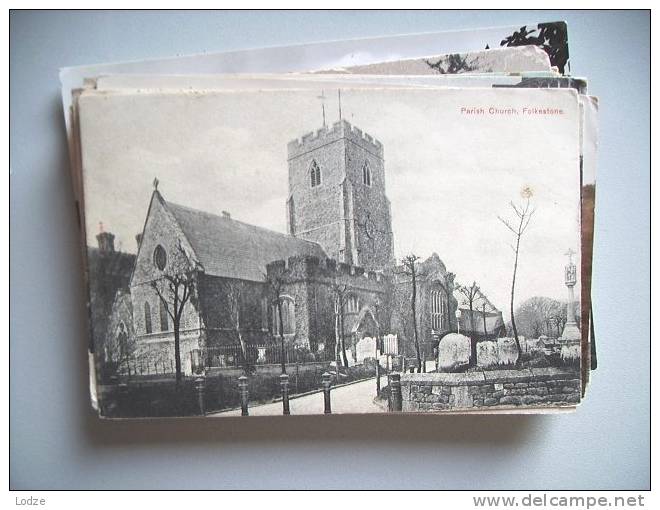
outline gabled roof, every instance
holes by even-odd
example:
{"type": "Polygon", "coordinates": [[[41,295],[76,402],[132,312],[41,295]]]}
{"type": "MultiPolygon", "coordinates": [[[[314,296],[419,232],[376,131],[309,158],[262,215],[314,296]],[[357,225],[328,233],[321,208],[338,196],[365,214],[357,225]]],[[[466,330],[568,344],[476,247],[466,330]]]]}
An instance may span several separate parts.
{"type": "Polygon", "coordinates": [[[224,216],[220,216],[164,201],[167,209],[175,218],[193,249],[206,274],[223,277],[263,282],[267,263],[295,256],[315,256],[322,260],[327,256],[319,244],[245,223],[224,216]]]}
{"type": "MultiPolygon", "coordinates": [[[[479,288],[476,293],[473,302],[473,308],[477,311],[481,312],[485,303],[486,313],[500,313],[500,311],[498,310],[481,290],[481,288],[479,288]]],[[[466,296],[463,294],[456,288],[453,294],[458,303],[458,307],[462,310],[469,310],[469,305],[466,296]]]]}

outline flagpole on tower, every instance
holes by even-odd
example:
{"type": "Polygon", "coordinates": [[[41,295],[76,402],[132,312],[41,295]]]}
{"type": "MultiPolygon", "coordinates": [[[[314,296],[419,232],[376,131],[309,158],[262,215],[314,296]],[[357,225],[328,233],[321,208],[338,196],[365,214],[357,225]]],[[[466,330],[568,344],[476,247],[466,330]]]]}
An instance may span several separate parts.
{"type": "Polygon", "coordinates": [[[340,122],[342,119],[341,100],[341,91],[342,90],[338,89],[338,102],[339,118],[340,122]]]}

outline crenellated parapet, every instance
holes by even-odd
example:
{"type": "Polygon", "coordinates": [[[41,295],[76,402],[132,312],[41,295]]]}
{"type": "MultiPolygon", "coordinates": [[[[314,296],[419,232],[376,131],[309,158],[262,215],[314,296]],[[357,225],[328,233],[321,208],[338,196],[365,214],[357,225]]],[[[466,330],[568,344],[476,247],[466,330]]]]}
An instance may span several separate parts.
{"type": "Polygon", "coordinates": [[[345,120],[336,122],[330,127],[326,126],[313,132],[310,132],[288,143],[288,158],[291,159],[322,146],[342,139],[346,139],[360,146],[371,153],[382,158],[383,156],[383,147],[382,143],[370,135],[355,127],[345,120]]]}
{"type": "Polygon", "coordinates": [[[267,274],[270,276],[286,274],[286,279],[293,281],[307,280],[328,281],[344,280],[352,285],[366,285],[373,284],[380,285],[390,280],[382,272],[366,270],[362,267],[339,262],[329,258],[322,259],[312,256],[294,256],[284,260],[273,261],[267,265],[267,274]]]}

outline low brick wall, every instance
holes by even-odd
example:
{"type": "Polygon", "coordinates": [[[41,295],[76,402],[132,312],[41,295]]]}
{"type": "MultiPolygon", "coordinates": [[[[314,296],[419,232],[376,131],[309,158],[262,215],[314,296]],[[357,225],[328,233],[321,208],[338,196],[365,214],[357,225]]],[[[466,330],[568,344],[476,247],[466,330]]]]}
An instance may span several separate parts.
{"type": "Polygon", "coordinates": [[[402,408],[403,412],[422,412],[482,408],[507,408],[523,406],[538,407],[544,406],[573,405],[580,401],[581,387],[579,371],[551,367],[513,370],[480,371],[464,373],[435,373],[401,374],[402,408]]]}

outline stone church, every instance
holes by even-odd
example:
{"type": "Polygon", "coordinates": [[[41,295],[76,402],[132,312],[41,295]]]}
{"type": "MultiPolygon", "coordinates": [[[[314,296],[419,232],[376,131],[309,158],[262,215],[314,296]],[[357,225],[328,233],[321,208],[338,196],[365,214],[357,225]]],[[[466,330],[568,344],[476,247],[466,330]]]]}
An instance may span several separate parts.
{"type": "MultiPolygon", "coordinates": [[[[234,220],[227,211],[217,215],[170,202],[154,187],[129,285],[136,355],[165,360],[173,358],[174,332],[173,311],[180,308],[179,331],[184,372],[190,373],[197,363],[209,363],[209,353],[223,346],[240,344],[263,346],[279,341],[281,329],[287,342],[312,354],[335,351],[336,328],[341,326],[347,346],[355,354],[355,345],[361,338],[397,334],[400,350],[410,356],[414,353],[410,306],[411,281],[395,263],[390,203],[386,193],[383,146],[379,141],[343,120],[288,143],[289,194],[286,202],[288,233],[284,234],[234,220]],[[276,311],[278,301],[282,311],[281,322],[276,311]],[[342,321],[337,320],[339,302],[342,321]]],[[[452,320],[457,304],[453,294],[453,277],[436,254],[420,263],[420,275],[417,281],[417,321],[421,346],[429,356],[440,338],[454,327],[452,320]]]]}

